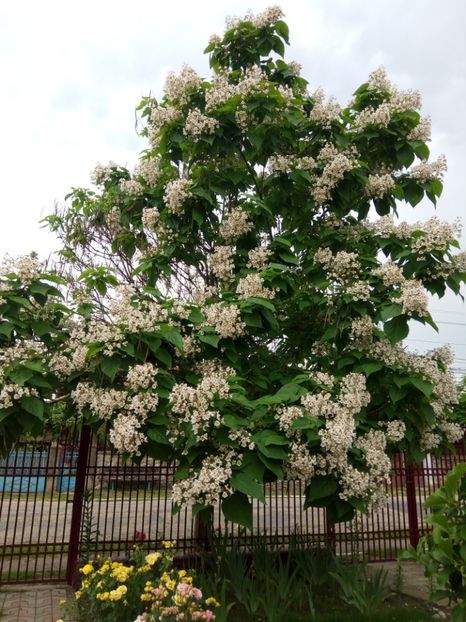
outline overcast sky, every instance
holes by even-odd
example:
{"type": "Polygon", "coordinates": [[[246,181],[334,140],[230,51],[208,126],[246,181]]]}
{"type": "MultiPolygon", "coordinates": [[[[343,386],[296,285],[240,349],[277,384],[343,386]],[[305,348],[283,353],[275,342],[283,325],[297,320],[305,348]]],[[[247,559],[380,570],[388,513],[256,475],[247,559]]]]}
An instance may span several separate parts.
{"type": "MultiPolygon", "coordinates": [[[[202,52],[211,34],[223,32],[225,16],[260,11],[273,2],[249,0],[232,2],[131,0],[106,0],[73,2],[25,0],[19,3],[0,3],[0,117],[2,194],[1,199],[0,255],[38,251],[43,257],[56,247],[54,239],[39,227],[38,220],[50,212],[72,186],[88,185],[93,165],[113,160],[132,168],[144,143],[136,136],[134,108],[142,96],[150,92],[159,98],[167,71],[178,71],[185,61],[203,75],[208,75],[208,59],[202,52]]],[[[465,42],[466,6],[465,0],[307,0],[283,0],[281,4],[290,28],[291,45],[286,59],[299,61],[312,90],[320,86],[344,104],[372,70],[383,64],[392,80],[401,87],[417,89],[423,94],[423,113],[431,116],[433,129],[432,155],[446,154],[449,165],[444,192],[437,209],[438,217],[449,221],[466,215],[464,195],[466,124],[464,105],[466,98],[466,46],[465,42]]],[[[456,348],[456,368],[466,371],[466,316],[464,304],[450,296],[444,300],[432,300],[431,309],[440,326],[439,335],[430,329],[414,328],[408,345],[421,351],[449,341],[456,348]]],[[[427,220],[435,211],[426,203],[415,209],[405,207],[401,217],[408,220],[427,220]]]]}

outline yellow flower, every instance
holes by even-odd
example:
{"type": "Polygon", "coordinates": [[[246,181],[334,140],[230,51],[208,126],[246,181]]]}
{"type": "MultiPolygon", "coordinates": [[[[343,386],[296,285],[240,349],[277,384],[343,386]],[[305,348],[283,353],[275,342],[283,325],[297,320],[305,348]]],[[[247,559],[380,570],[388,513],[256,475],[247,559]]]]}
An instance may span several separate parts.
{"type": "Polygon", "coordinates": [[[62,606],[65,604],[66,604],[66,599],[60,599],[59,601],[59,605],[62,606]]]}
{"type": "Polygon", "coordinates": [[[93,572],[94,570],[93,566],[91,564],[87,564],[81,568],[80,571],[82,574],[87,575],[93,572]]]}
{"type": "Polygon", "coordinates": [[[148,601],[152,600],[152,595],[148,593],[144,594],[141,594],[140,599],[142,601],[148,601]]]}
{"type": "Polygon", "coordinates": [[[96,595],[96,598],[99,600],[105,601],[109,600],[109,592],[105,592],[101,593],[97,593],[96,595]]]}
{"type": "Polygon", "coordinates": [[[185,577],[187,574],[186,570],[183,569],[178,572],[178,576],[181,578],[185,577]]]}
{"type": "Polygon", "coordinates": [[[173,598],[174,601],[176,605],[181,606],[186,603],[186,597],[182,596],[181,594],[177,593],[173,598]]]}
{"type": "Polygon", "coordinates": [[[82,593],[82,592],[78,590],[78,591],[75,592],[75,598],[78,599],[81,597],[82,593]]]}
{"type": "Polygon", "coordinates": [[[57,619],[56,622],[64,622],[63,619],[59,618],[61,619],[57,619]]]}
{"type": "Polygon", "coordinates": [[[152,553],[149,553],[149,554],[145,556],[145,562],[151,566],[155,564],[162,556],[160,552],[156,552],[152,553]]]}
{"type": "Polygon", "coordinates": [[[214,597],[210,597],[206,599],[205,603],[209,606],[219,607],[220,606],[220,602],[218,602],[214,597]]]}
{"type": "Polygon", "coordinates": [[[163,540],[162,543],[163,548],[168,549],[174,548],[176,544],[176,543],[175,539],[174,541],[163,540]]]}
{"type": "Polygon", "coordinates": [[[109,599],[113,601],[115,601],[119,600],[125,595],[127,591],[127,587],[123,585],[120,586],[114,590],[110,591],[109,595],[109,599]]]}

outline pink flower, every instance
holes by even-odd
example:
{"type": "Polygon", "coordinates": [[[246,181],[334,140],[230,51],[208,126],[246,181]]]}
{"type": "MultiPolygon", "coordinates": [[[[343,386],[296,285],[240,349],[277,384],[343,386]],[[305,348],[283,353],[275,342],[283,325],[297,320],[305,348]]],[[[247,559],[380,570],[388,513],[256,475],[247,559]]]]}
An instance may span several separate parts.
{"type": "Polygon", "coordinates": [[[194,597],[194,598],[198,600],[202,598],[202,591],[199,589],[195,587],[192,588],[192,593],[194,597]]]}
{"type": "Polygon", "coordinates": [[[145,532],[137,530],[135,532],[135,538],[143,542],[146,538],[146,536],[145,532]]]}
{"type": "Polygon", "coordinates": [[[205,613],[205,618],[203,618],[207,621],[211,621],[215,620],[215,614],[210,610],[206,610],[205,613]]]}

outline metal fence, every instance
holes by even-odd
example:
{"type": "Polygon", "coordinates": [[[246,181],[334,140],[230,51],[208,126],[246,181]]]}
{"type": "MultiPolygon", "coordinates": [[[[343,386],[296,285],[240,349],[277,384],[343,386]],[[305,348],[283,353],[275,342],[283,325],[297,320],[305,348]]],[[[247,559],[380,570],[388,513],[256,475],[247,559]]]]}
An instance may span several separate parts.
{"type": "MultiPolygon", "coordinates": [[[[204,536],[189,507],[174,515],[172,511],[171,489],[174,479],[175,466],[145,459],[139,465],[125,463],[111,449],[106,439],[94,438],[87,427],[80,434],[71,431],[58,442],[19,443],[6,460],[0,461],[0,581],[8,583],[73,580],[78,558],[100,555],[124,556],[136,542],[136,531],[145,532],[147,549],[155,549],[164,539],[177,540],[177,550],[188,554],[199,549],[204,536]]],[[[217,509],[214,513],[214,530],[248,547],[255,538],[262,537],[276,546],[287,547],[294,540],[307,547],[330,543],[338,554],[370,561],[392,559],[427,531],[423,504],[427,496],[443,482],[446,473],[457,463],[466,460],[464,443],[453,453],[448,453],[439,458],[430,458],[420,467],[406,466],[403,455],[394,456],[391,483],[386,487],[390,502],[381,512],[358,516],[351,522],[330,526],[324,509],[313,508],[303,511],[304,485],[298,481],[281,481],[265,486],[266,505],[254,500],[253,531],[247,531],[223,520],[217,509]]]]}

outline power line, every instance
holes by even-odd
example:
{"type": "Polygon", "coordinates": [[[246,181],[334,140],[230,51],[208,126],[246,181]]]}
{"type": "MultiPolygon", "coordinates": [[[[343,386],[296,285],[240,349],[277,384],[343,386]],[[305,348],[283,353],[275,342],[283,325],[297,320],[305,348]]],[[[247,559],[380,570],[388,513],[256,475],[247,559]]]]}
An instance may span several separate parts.
{"type": "MultiPolygon", "coordinates": [[[[407,338],[404,340],[409,341],[413,341],[427,343],[438,344],[442,344],[448,343],[448,342],[436,340],[429,340],[419,339],[412,337],[414,338],[407,338]]],[[[466,343],[455,343],[451,345],[458,346],[466,346],[466,343]]]]}

